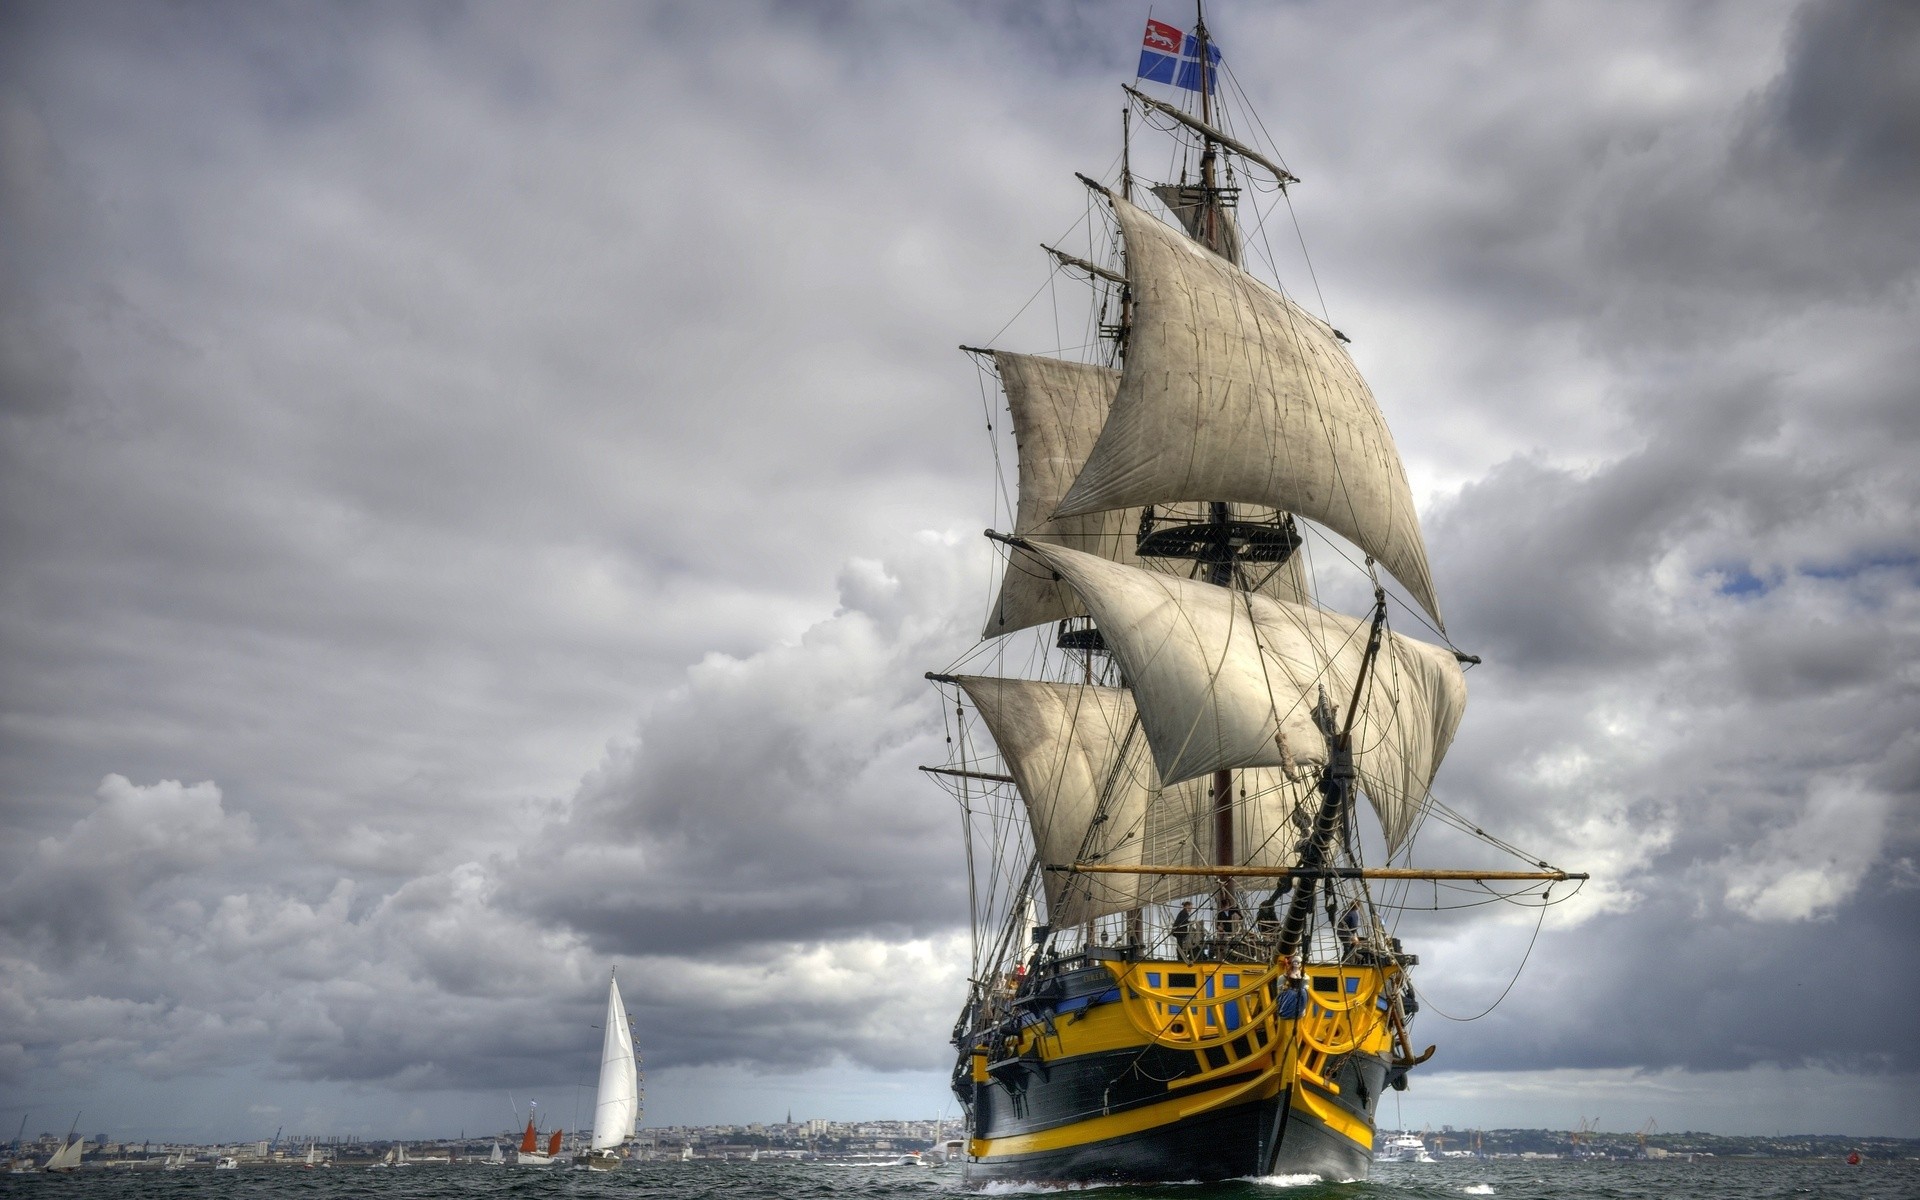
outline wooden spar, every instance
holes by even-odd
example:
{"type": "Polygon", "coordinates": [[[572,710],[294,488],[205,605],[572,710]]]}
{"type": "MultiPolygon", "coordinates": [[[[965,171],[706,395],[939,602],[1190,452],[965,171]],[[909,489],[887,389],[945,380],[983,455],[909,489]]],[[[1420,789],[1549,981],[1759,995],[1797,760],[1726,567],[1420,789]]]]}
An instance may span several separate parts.
{"type": "Polygon", "coordinates": [[[1080,863],[1048,865],[1044,869],[1057,872],[1249,878],[1408,880],[1584,881],[1590,878],[1588,874],[1553,870],[1535,871],[1510,871],[1465,869],[1324,867],[1310,868],[1210,865],[1148,865],[1132,866],[1080,863]]]}
{"type": "Polygon", "coordinates": [[[1042,248],[1064,265],[1123,286],[1128,283],[1125,276],[1043,243],[1042,248]]]}
{"type": "Polygon", "coordinates": [[[921,765],[918,769],[924,772],[1002,783],[1016,783],[1015,779],[1010,775],[921,765]]]}
{"type": "MultiPolygon", "coordinates": [[[[1219,865],[1238,865],[1234,839],[1234,775],[1229,769],[1214,772],[1212,789],[1214,862],[1219,865]]],[[[1211,565],[1209,581],[1217,586],[1231,588],[1234,580],[1234,564],[1230,556],[1211,565]]],[[[1228,503],[1216,501],[1209,504],[1210,521],[1216,526],[1224,527],[1231,516],[1228,503]]],[[[1207,58],[1203,17],[1199,26],[1203,86],[1207,80],[1205,73],[1207,58]]],[[[1211,159],[1207,162],[1209,197],[1212,196],[1211,159]]],[[[1221,905],[1225,907],[1231,902],[1223,882],[1221,905]]],[[[1220,544],[1226,545],[1225,532],[1220,535],[1220,544]]]]}
{"type": "Polygon", "coordinates": [[[1191,116],[1178,108],[1145,94],[1130,86],[1123,85],[1124,90],[1144,104],[1169,116],[1229,150],[1258,165],[1273,175],[1282,186],[1299,182],[1298,178],[1249,147],[1207,123],[1191,116]]]}
{"type": "Polygon", "coordinates": [[[1090,190],[1111,201],[1113,195],[1111,191],[1097,181],[1079,172],[1075,172],[1075,177],[1079,180],[1090,190]]]}

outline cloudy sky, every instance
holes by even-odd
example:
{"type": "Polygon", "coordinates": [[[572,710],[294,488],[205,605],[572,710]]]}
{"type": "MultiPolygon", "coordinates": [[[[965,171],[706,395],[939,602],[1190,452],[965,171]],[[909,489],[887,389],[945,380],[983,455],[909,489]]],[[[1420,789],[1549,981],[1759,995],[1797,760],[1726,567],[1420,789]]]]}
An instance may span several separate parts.
{"type": "MultiPolygon", "coordinates": [[[[912,768],[946,758],[936,697],[921,678],[973,645],[994,563],[977,532],[1001,514],[978,377],[956,342],[1050,351],[1078,312],[1039,251],[1087,212],[1074,170],[1110,176],[1144,5],[726,3],[690,5],[7,4],[0,41],[0,1124],[160,1138],[493,1131],[530,1097],[574,1124],[593,1071],[605,974],[617,963],[649,1069],[649,1123],[938,1114],[966,963],[962,868],[953,803],[912,768]]],[[[1487,659],[1439,795],[1507,838],[1597,881],[1553,911],[1409,919],[1435,1055],[1386,1122],[1822,1131],[1920,1135],[1920,1040],[1912,1020],[1920,900],[1920,10],[1889,3],[1213,4],[1209,24],[1288,164],[1320,295],[1376,389],[1408,463],[1454,640],[1487,659]]]]}

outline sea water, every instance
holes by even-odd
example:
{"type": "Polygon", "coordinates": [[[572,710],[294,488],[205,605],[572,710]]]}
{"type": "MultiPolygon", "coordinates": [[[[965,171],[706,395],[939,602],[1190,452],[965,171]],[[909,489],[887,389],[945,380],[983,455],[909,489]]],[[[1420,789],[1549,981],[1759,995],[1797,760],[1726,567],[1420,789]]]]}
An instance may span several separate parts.
{"type": "MultiPolygon", "coordinates": [[[[416,1165],[404,1169],[255,1167],[223,1172],[201,1167],[176,1172],[103,1170],[61,1176],[0,1176],[0,1196],[72,1200],[566,1200],[942,1200],[967,1196],[956,1168],[694,1161],[636,1164],[616,1172],[469,1165],[416,1165]]],[[[1662,1161],[1451,1160],[1430,1164],[1377,1164],[1369,1182],[1339,1183],[1298,1176],[1219,1183],[1056,1189],[991,1185],[985,1195],[1044,1195],[1066,1190],[1085,1191],[1102,1200],[1448,1200],[1476,1196],[1528,1200],[1920,1200],[1920,1161],[1870,1162],[1851,1167],[1842,1162],[1730,1158],[1662,1161]]]]}

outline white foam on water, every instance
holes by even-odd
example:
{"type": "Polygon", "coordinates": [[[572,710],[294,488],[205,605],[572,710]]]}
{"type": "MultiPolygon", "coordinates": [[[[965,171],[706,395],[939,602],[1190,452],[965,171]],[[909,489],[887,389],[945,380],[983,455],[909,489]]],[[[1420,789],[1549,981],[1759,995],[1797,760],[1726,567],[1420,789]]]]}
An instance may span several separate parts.
{"type": "Polygon", "coordinates": [[[1465,1186],[1461,1189],[1463,1193],[1471,1195],[1494,1195],[1495,1189],[1489,1184],[1481,1183],[1465,1186]]]}
{"type": "Polygon", "coordinates": [[[1305,1174],[1276,1175],[1253,1177],[1247,1177],[1246,1181],[1261,1186],[1281,1188],[1294,1188],[1308,1186],[1322,1182],[1322,1177],[1316,1174],[1309,1173],[1305,1174]]]}
{"type": "Polygon", "coordinates": [[[973,1194],[990,1196],[1033,1195],[1101,1189],[1120,1185],[1104,1182],[1072,1183],[1051,1183],[1000,1181],[990,1181],[973,1190],[973,1194]]]}

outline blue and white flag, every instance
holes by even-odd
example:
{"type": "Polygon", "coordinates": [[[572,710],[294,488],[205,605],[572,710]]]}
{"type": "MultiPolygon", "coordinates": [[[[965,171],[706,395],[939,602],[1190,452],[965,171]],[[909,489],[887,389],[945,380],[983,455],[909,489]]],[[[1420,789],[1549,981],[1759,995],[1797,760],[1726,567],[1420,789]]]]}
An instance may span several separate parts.
{"type": "MultiPolygon", "coordinates": [[[[1167,23],[1148,19],[1137,76],[1144,79],[1193,91],[1202,90],[1198,39],[1167,23]]],[[[1209,42],[1207,48],[1209,67],[1207,74],[1209,78],[1217,74],[1221,53],[1217,45],[1209,42]]]]}

